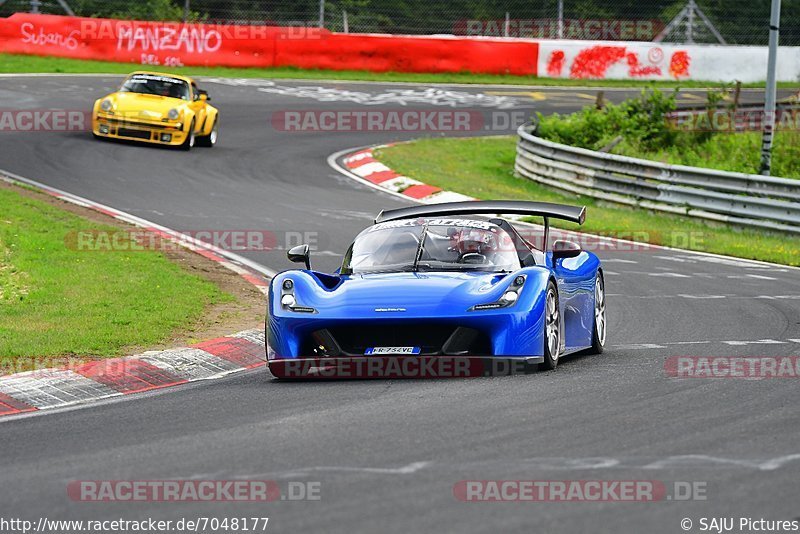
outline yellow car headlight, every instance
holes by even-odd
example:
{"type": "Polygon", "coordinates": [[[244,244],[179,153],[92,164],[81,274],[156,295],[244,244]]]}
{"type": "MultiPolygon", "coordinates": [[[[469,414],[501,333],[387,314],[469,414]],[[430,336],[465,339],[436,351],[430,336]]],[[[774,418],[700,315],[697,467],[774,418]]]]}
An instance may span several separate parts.
{"type": "Polygon", "coordinates": [[[169,110],[167,115],[170,120],[176,120],[178,119],[180,114],[178,110],[174,108],[169,110]]]}
{"type": "Polygon", "coordinates": [[[101,110],[106,112],[110,112],[113,108],[113,104],[111,100],[109,99],[105,99],[101,102],[100,106],[101,110]]]}

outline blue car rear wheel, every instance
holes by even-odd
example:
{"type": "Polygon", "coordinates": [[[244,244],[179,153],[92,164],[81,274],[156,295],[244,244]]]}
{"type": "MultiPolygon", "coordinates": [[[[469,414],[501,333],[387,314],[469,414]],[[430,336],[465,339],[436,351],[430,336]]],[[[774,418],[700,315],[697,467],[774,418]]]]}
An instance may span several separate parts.
{"type": "Polygon", "coordinates": [[[561,342],[561,320],[559,309],[557,288],[554,283],[550,281],[547,288],[545,303],[544,332],[544,360],[539,369],[547,370],[551,370],[557,367],[561,342]]]}
{"type": "Polygon", "coordinates": [[[606,341],[607,331],[606,302],[604,286],[604,280],[602,271],[598,271],[595,284],[594,307],[594,324],[592,340],[591,354],[599,354],[603,352],[606,341]]]}

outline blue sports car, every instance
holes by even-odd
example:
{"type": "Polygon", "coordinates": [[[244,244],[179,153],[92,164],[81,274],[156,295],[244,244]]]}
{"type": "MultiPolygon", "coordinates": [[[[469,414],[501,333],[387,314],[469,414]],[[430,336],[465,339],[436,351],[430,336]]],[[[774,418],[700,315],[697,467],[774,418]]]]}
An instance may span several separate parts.
{"type": "Polygon", "coordinates": [[[342,361],[357,361],[457,357],[502,360],[553,370],[561,356],[579,351],[602,352],[606,339],[605,293],[600,259],[573,242],[558,240],[548,247],[550,218],[584,223],[586,207],[522,201],[470,201],[408,207],[381,212],[370,227],[360,233],[345,253],[342,267],[332,275],[311,270],[307,244],[289,250],[290,261],[305,263],[305,269],[285,271],[275,276],[270,285],[267,329],[269,369],[279,379],[297,375],[288,372],[302,370],[302,376],[320,373],[342,361]],[[528,241],[506,219],[490,216],[500,214],[542,216],[545,229],[540,249],[528,241]]]}

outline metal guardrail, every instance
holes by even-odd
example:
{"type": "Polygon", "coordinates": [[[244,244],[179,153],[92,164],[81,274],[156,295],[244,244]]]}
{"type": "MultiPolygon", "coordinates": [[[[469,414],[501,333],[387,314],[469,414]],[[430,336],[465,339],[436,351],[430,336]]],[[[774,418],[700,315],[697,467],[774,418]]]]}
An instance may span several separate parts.
{"type": "Polygon", "coordinates": [[[545,140],[534,135],[534,126],[519,127],[515,171],[520,175],[540,183],[574,193],[623,204],[734,224],[800,233],[800,180],[747,174],[668,164],[578,148],[545,140]]]}

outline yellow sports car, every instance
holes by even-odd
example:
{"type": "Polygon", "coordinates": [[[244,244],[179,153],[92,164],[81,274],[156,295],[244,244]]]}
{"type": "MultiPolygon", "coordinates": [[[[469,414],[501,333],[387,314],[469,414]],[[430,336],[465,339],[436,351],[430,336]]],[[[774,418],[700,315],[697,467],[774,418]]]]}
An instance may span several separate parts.
{"type": "Polygon", "coordinates": [[[216,143],[218,132],[218,110],[208,103],[210,99],[207,92],[198,88],[195,82],[190,78],[178,75],[139,71],[129,75],[119,90],[96,101],[93,108],[92,127],[94,136],[100,138],[114,138],[177,146],[187,151],[196,145],[210,147],[216,143]]]}

